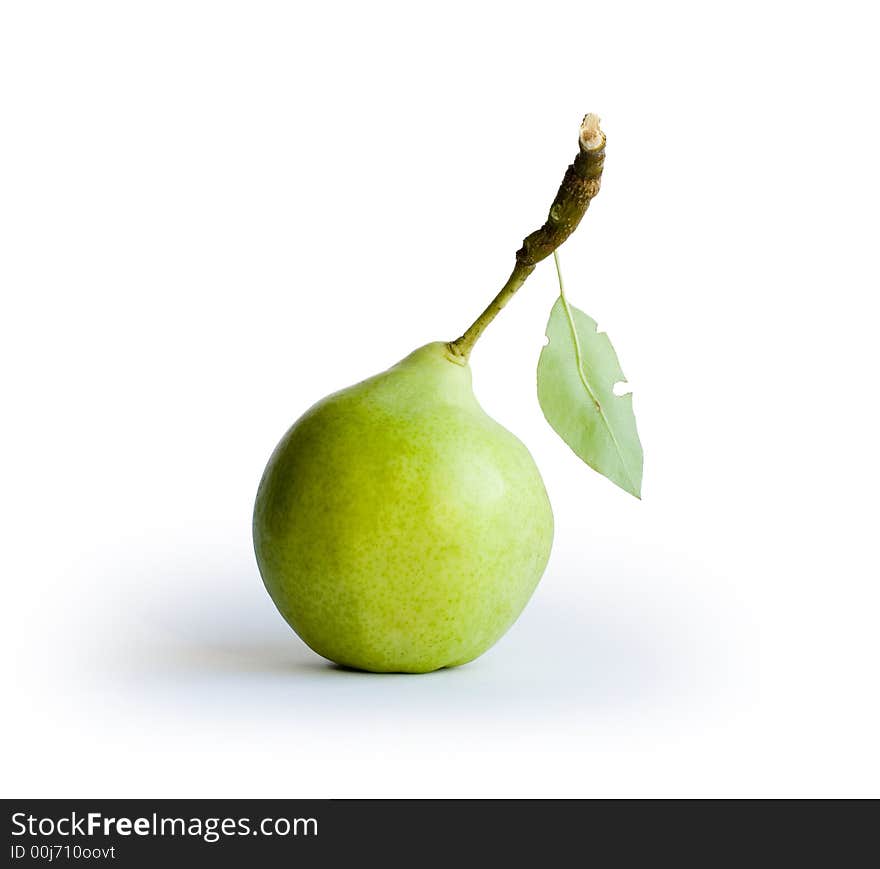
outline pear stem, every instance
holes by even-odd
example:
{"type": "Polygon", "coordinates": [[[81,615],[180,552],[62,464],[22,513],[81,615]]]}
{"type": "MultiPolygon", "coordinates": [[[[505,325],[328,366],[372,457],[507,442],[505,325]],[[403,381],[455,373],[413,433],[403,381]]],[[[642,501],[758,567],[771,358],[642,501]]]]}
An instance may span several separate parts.
{"type": "Polygon", "coordinates": [[[592,200],[599,191],[604,163],[606,138],[599,125],[599,117],[589,113],[583,120],[579,134],[579,153],[567,170],[543,226],[525,238],[522,246],[516,255],[516,262],[510,277],[495,297],[462,336],[447,345],[451,357],[462,364],[466,363],[476,342],[485,330],[524,283],[539,262],[551,254],[574,232],[592,200]]]}

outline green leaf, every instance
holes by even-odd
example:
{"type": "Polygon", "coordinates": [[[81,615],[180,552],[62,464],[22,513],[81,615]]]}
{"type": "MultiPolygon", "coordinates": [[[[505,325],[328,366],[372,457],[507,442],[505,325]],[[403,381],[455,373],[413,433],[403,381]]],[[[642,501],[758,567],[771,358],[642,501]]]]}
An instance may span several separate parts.
{"type": "Polygon", "coordinates": [[[584,462],[628,492],[640,499],[643,462],[643,455],[632,407],[632,394],[614,395],[614,384],[626,381],[616,354],[606,333],[597,331],[597,322],[570,304],[562,293],[552,309],[546,331],[549,342],[541,352],[537,372],[539,401],[544,415],[552,427],[584,462]]]}

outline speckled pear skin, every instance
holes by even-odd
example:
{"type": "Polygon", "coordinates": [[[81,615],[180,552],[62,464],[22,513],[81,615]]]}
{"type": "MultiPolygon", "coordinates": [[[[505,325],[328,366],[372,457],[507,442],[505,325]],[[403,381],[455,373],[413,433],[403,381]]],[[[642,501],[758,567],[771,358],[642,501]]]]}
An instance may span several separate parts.
{"type": "Polygon", "coordinates": [[[526,446],[484,412],[472,392],[470,368],[449,359],[446,344],[434,343],[421,348],[384,373],[329,396],[308,410],[285,435],[268,463],[257,493],[253,526],[256,557],[267,590],[286,621],[316,653],[342,665],[368,671],[421,673],[468,663],[491,647],[516,620],[534,591],[549,558],[553,534],[553,515],[540,474],[526,446]]]}

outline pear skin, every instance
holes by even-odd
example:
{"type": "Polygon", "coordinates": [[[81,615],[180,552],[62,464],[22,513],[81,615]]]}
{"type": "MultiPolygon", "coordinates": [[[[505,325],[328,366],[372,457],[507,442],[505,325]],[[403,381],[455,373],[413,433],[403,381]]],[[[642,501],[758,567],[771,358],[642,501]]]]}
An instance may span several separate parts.
{"type": "Polygon", "coordinates": [[[450,356],[447,345],[437,342],[422,347],[385,372],[325,398],[304,414],[288,431],[272,455],[258,488],[253,525],[256,557],[267,590],[286,621],[315,652],[339,664],[368,671],[421,673],[468,663],[491,647],[511,626],[529,600],[548,562],[553,536],[553,513],[539,472],[525,445],[483,411],[473,393],[469,365],[450,356]]]}

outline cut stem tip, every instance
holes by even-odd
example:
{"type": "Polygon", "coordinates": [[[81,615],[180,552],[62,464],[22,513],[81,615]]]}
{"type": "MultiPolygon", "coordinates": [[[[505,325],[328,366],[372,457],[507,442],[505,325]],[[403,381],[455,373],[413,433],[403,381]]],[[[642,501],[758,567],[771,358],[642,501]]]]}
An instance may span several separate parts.
{"type": "Polygon", "coordinates": [[[605,145],[605,137],[600,127],[600,120],[599,116],[593,113],[588,113],[584,118],[581,125],[579,138],[581,149],[585,151],[594,151],[599,149],[605,145]]]}

